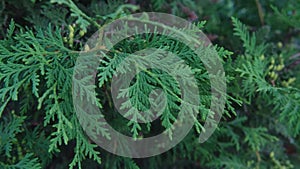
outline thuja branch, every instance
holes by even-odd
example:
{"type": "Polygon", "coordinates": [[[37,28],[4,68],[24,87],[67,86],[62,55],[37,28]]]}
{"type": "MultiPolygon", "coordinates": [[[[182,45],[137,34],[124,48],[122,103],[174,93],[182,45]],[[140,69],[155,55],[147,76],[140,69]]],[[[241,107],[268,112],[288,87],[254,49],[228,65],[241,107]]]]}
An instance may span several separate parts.
{"type": "Polygon", "coordinates": [[[80,16],[87,20],[88,21],[99,29],[102,27],[93,19],[87,15],[78,8],[73,1],[69,0],[52,0],[49,2],[54,3],[63,4],[67,5],[70,9],[75,15],[76,16],[80,16]]]}

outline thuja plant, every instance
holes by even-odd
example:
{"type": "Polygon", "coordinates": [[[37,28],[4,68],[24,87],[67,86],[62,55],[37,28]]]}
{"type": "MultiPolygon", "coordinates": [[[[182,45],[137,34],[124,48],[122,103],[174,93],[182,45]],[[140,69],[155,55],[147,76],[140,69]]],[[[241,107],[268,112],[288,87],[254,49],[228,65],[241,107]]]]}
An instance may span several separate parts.
{"type": "MultiPolygon", "coordinates": [[[[140,2],[105,2],[89,1],[84,3],[68,0],[53,0],[49,2],[40,1],[22,2],[27,7],[22,10],[28,15],[24,18],[17,18],[3,21],[6,28],[0,41],[0,155],[0,168],[154,168],[295,168],[299,159],[296,152],[299,148],[300,119],[299,62],[299,46],[272,42],[273,37],[267,38],[266,26],[254,31],[235,17],[227,17],[227,23],[231,26],[227,36],[232,37],[227,44],[236,44],[230,51],[217,45],[210,45],[208,49],[203,49],[203,54],[210,55],[204,51],[215,50],[224,68],[227,92],[222,94],[225,98],[225,109],[221,120],[217,127],[213,135],[203,143],[199,143],[199,135],[205,131],[204,127],[206,119],[218,113],[210,110],[211,101],[215,99],[211,92],[210,76],[204,60],[200,60],[192,49],[185,43],[171,37],[162,35],[158,32],[147,32],[127,38],[110,47],[110,41],[105,41],[105,45],[94,43],[86,43],[88,38],[102,26],[132,13],[150,10],[167,12],[188,18],[199,29],[214,32],[216,28],[209,28],[216,24],[217,10],[213,6],[227,6],[221,13],[229,12],[228,5],[236,1],[216,2],[205,1],[212,13],[212,22],[208,19],[207,24],[203,21],[195,21],[196,14],[206,14],[194,8],[201,2],[173,1],[169,4],[159,0],[153,0],[153,6],[140,2]],[[182,102],[179,83],[163,69],[144,69],[140,66],[129,68],[125,66],[134,62],[142,65],[161,58],[159,52],[146,53],[149,57],[139,58],[137,52],[147,49],[161,49],[177,55],[181,60],[172,60],[166,61],[181,76],[190,71],[194,74],[200,98],[195,99],[202,105],[196,108],[199,113],[192,120],[194,126],[180,143],[168,151],[156,156],[138,159],[119,156],[102,149],[101,144],[90,133],[100,135],[109,140],[112,134],[97,119],[104,118],[116,130],[136,140],[153,136],[166,130],[167,139],[175,138],[172,132],[172,125],[178,117],[182,102]],[[130,83],[128,88],[123,89],[118,98],[129,97],[129,102],[122,102],[119,106],[126,112],[123,118],[119,113],[111,94],[112,79],[117,72],[130,72],[132,68],[140,68],[140,71],[130,83]],[[89,54],[93,54],[96,45],[96,53],[103,55],[102,61],[89,63],[98,67],[94,76],[74,77],[77,70],[84,70],[83,75],[90,75],[85,65],[78,65],[78,57],[89,62],[89,54]],[[78,117],[78,105],[74,105],[74,94],[77,99],[86,99],[101,110],[103,114],[86,114],[78,117]],[[135,120],[146,121],[136,110],[147,112],[153,103],[159,108],[164,107],[159,113],[160,117],[151,123],[139,123],[135,120]],[[150,94],[158,96],[154,101],[148,99],[150,94]],[[90,77],[94,79],[94,85],[87,85],[90,77]],[[156,89],[163,89],[165,98],[159,93],[156,89]],[[135,56],[134,60],[130,60],[129,54],[135,56]],[[135,108],[129,110],[128,103],[135,108]],[[189,67],[181,66],[182,62],[189,67]],[[84,125],[84,121],[90,122],[84,125]]],[[[271,11],[283,24],[290,25],[287,29],[297,31],[299,13],[290,14],[294,6],[287,6],[281,11],[274,5],[265,9],[271,11]],[[295,23],[290,22],[290,16],[295,23]]],[[[11,13],[6,11],[11,8],[20,9],[17,2],[3,2],[0,14],[6,18],[14,17],[11,13]]],[[[260,16],[260,21],[268,22],[271,26],[275,23],[268,14],[264,19],[260,16]]],[[[191,80],[186,77],[183,83],[187,86],[191,85],[191,80]]],[[[237,7],[231,6],[230,13],[234,15],[237,7]]],[[[256,5],[260,9],[265,6],[257,1],[256,5]]],[[[179,33],[185,30],[172,28],[179,33]]],[[[104,36],[100,31],[96,36],[100,37],[104,36]]],[[[119,140],[111,140],[112,146],[119,140]]],[[[142,15],[140,18],[147,19],[148,15],[142,15]]],[[[170,29],[156,23],[164,29],[170,29]]],[[[214,64],[214,59],[208,61],[214,64]]],[[[149,118],[154,115],[149,113],[149,118]]]]}

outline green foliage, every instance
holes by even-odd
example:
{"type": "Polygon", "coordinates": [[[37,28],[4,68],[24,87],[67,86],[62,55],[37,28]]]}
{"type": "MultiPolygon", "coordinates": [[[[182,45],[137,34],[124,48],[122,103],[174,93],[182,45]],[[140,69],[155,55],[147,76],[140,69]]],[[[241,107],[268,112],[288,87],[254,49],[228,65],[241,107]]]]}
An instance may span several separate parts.
{"type": "Polygon", "coordinates": [[[63,4],[68,6],[71,12],[72,12],[71,15],[72,16],[76,18],[76,24],[79,24],[81,29],[84,29],[82,30],[87,31],[87,27],[89,26],[91,22],[95,24],[99,29],[100,27],[100,25],[99,25],[91,18],[84,13],[75,5],[73,1],[69,0],[52,0],[49,2],[54,3],[63,4]]]}
{"type": "Polygon", "coordinates": [[[285,23],[289,25],[290,26],[298,28],[300,27],[299,21],[300,17],[300,15],[298,11],[295,11],[295,9],[299,9],[300,8],[299,1],[300,0],[296,0],[291,3],[288,4],[286,8],[284,8],[280,11],[277,7],[273,6],[272,7],[276,14],[279,18],[281,20],[285,23]]]}
{"type": "MultiPolygon", "coordinates": [[[[75,149],[75,156],[74,161],[79,163],[83,156],[83,154],[88,155],[100,163],[99,153],[95,150],[95,145],[88,143],[82,131],[77,128],[77,119],[73,113],[73,109],[71,93],[71,80],[73,71],[73,67],[76,57],[76,53],[65,47],[59,28],[54,28],[49,25],[46,31],[40,29],[34,34],[32,30],[24,29],[15,30],[15,25],[12,21],[9,27],[7,39],[1,41],[1,62],[0,67],[1,71],[0,80],[4,82],[0,92],[1,102],[3,103],[1,107],[2,113],[7,104],[13,101],[22,100],[21,104],[18,110],[24,113],[35,111],[39,113],[36,118],[43,120],[44,127],[50,130],[51,139],[48,148],[49,152],[58,152],[58,147],[64,143],[66,145],[71,139],[76,139],[78,145],[75,149]],[[12,35],[14,31],[19,31],[18,34],[12,35]],[[31,98],[35,100],[32,104],[31,98]],[[27,106],[31,104],[34,106],[27,106]]],[[[27,164],[27,160],[21,164],[27,164]]],[[[73,162],[70,167],[74,166],[73,162]]]]}
{"type": "MultiPolygon", "coordinates": [[[[0,3],[1,28],[0,51],[0,168],[118,168],[133,169],[144,168],[148,169],[165,168],[281,168],[296,168],[299,164],[300,122],[299,19],[299,1],[289,1],[285,4],[278,0],[248,2],[233,0],[213,1],[209,0],[199,1],[177,0],[173,1],[150,0],[144,1],[88,1],[70,0],[6,1],[0,3]],[[104,46],[102,50],[112,47],[104,56],[97,69],[97,75],[75,80],[72,86],[72,81],[75,63],[81,51],[90,52],[90,46],[84,45],[88,37],[103,25],[127,14],[151,10],[170,13],[185,18],[193,22],[208,35],[218,53],[225,70],[227,87],[224,115],[214,134],[203,144],[199,144],[199,133],[203,132],[203,125],[210,112],[210,103],[214,98],[210,95],[211,86],[206,68],[196,55],[187,45],[172,38],[154,33],[147,33],[124,39],[114,46],[104,46]],[[170,127],[178,116],[182,92],[176,80],[166,72],[158,69],[144,69],[142,65],[162,58],[162,50],[176,54],[181,60],[164,60],[178,76],[183,77],[187,74],[194,74],[199,89],[201,106],[197,108],[200,113],[195,119],[195,126],[179,144],[164,154],[143,159],[133,159],[115,156],[102,149],[92,141],[98,134],[110,140],[111,136],[104,124],[96,120],[104,117],[116,130],[137,139],[166,131],[171,140],[173,136],[170,127]],[[136,65],[135,69],[140,70],[128,87],[122,89],[117,98],[130,98],[120,104],[121,110],[125,111],[125,117],[144,122],[154,116],[148,109],[152,105],[167,107],[159,112],[160,116],[156,123],[140,123],[121,117],[115,108],[110,95],[111,78],[117,73],[131,71],[126,65],[133,63],[136,65]],[[85,98],[100,109],[104,115],[88,114],[79,118],[75,113],[78,105],[73,105],[73,97],[80,99],[85,98]],[[138,52],[151,48],[160,49],[146,57],[140,57],[138,52]],[[97,81],[95,85],[87,85],[92,78],[97,81]],[[137,111],[145,111],[148,117],[143,116],[137,111]],[[149,95],[155,95],[154,100],[148,99],[149,95]],[[155,89],[162,89],[164,95],[155,89]],[[85,130],[92,134],[87,136],[85,130]],[[90,91],[95,88],[96,94],[90,91]],[[72,97],[72,87],[75,93],[72,97]]],[[[191,79],[185,77],[183,82],[187,87],[191,87],[191,79]]],[[[189,111],[193,113],[195,107],[190,105],[189,111]]],[[[158,62],[157,66],[165,66],[158,62]]],[[[183,30],[173,30],[179,32],[183,30]]]]}
{"type": "MultiPolygon", "coordinates": [[[[257,91],[260,95],[256,96],[257,100],[259,96],[266,100],[268,105],[273,105],[272,110],[277,114],[279,114],[280,121],[287,124],[294,136],[298,135],[300,127],[296,121],[300,121],[298,113],[300,101],[298,96],[299,94],[299,89],[292,87],[284,88],[286,87],[277,86],[267,81],[267,68],[270,72],[270,67],[268,68],[266,63],[271,63],[269,64],[274,65],[274,58],[269,61],[264,61],[260,56],[264,53],[260,53],[260,49],[265,48],[262,43],[258,46],[252,45],[244,45],[247,53],[246,54],[247,62],[243,63],[241,68],[236,69],[240,74],[240,76],[245,78],[242,84],[243,90],[246,95],[253,94],[257,91]],[[252,56],[247,56],[248,53],[252,56]],[[276,112],[281,112],[277,113],[276,112]]],[[[245,30],[245,25],[242,25],[237,19],[233,18],[233,22],[235,26],[236,35],[240,36],[242,40],[248,39],[248,42],[255,38],[255,34],[251,37],[249,37],[249,33],[245,30]]],[[[274,77],[270,77],[273,81],[277,80],[276,76],[272,76],[274,77]]],[[[255,40],[252,41],[255,43],[255,40]]]]}
{"type": "Polygon", "coordinates": [[[21,130],[20,128],[22,124],[24,121],[25,117],[22,117],[15,119],[11,121],[8,121],[8,119],[3,119],[5,120],[4,123],[0,126],[1,128],[1,149],[2,153],[4,151],[6,156],[11,157],[10,151],[11,153],[12,149],[12,143],[15,142],[16,142],[16,137],[15,139],[17,133],[21,132],[21,130]],[[3,127],[6,126],[5,128],[3,127]],[[10,129],[12,130],[9,130],[10,129]]]}
{"type": "Polygon", "coordinates": [[[12,117],[10,114],[9,118],[5,118],[1,120],[0,131],[0,150],[1,154],[4,153],[1,156],[0,166],[1,168],[14,169],[24,169],[31,168],[29,169],[37,168],[41,168],[41,166],[37,159],[32,153],[27,153],[23,158],[23,155],[21,151],[21,148],[18,142],[17,135],[22,132],[22,124],[23,124],[26,117],[22,116],[18,117],[12,111],[12,117]],[[13,151],[17,151],[16,155],[13,151]],[[20,156],[17,159],[16,156],[20,156]],[[7,161],[1,161],[5,159],[7,161]],[[16,150],[16,145],[18,146],[16,150]],[[18,160],[20,161],[15,161],[18,160]]]}
{"type": "MultiPolygon", "coordinates": [[[[258,45],[257,42],[255,33],[252,33],[250,36],[250,32],[247,29],[246,25],[242,24],[240,21],[233,17],[232,16],[232,20],[234,27],[234,35],[239,36],[243,43],[243,47],[245,48],[245,54],[249,54],[255,56],[260,56],[263,54],[266,47],[263,43],[258,45]]],[[[262,70],[261,68],[258,70],[262,70]]]]}

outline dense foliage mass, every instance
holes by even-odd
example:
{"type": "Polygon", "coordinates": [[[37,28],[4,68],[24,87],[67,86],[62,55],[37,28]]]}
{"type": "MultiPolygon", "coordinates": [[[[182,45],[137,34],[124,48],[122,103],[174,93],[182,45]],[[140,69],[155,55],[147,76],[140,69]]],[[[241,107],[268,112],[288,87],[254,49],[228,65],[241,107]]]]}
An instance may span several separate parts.
{"type": "MultiPolygon", "coordinates": [[[[253,168],[257,169],[272,168],[283,169],[298,168],[300,164],[300,13],[300,0],[283,1],[279,0],[256,1],[220,0],[129,0],[125,1],[69,0],[1,0],[0,6],[0,100],[0,168],[33,168],[124,168],[128,169],[187,168],[253,168]],[[87,39],[103,25],[128,14],[149,11],[169,13],[186,19],[198,26],[212,42],[223,64],[227,83],[226,104],[225,111],[216,131],[205,143],[199,144],[198,138],[203,129],[203,124],[210,112],[209,108],[211,99],[209,76],[203,64],[185,44],[168,37],[151,33],[130,37],[115,45],[99,65],[95,85],[97,97],[90,97],[103,111],[106,119],[116,130],[135,138],[148,137],[169,128],[176,119],[180,101],[180,90],[175,80],[165,72],[156,69],[144,70],[140,72],[130,86],[123,94],[129,96],[133,106],[142,111],[149,109],[149,101],[147,97],[154,88],[161,88],[165,91],[167,108],[161,112],[161,117],[152,123],[141,124],[121,117],[115,109],[109,93],[110,79],[116,70],[123,71],[119,63],[132,53],[148,48],[163,49],[176,54],[190,66],[195,75],[201,96],[201,105],[194,127],[180,143],[169,151],[157,156],[140,159],[132,159],[114,155],[102,149],[89,138],[83,130],[75,113],[72,98],[72,80],[75,63],[81,51],[89,51],[89,46],[85,45],[87,39]]],[[[129,110],[126,115],[139,118],[138,112],[129,110]]],[[[87,87],[83,79],[75,84],[79,88],[87,87]]],[[[98,131],[109,138],[109,134],[101,126],[98,131]]]]}

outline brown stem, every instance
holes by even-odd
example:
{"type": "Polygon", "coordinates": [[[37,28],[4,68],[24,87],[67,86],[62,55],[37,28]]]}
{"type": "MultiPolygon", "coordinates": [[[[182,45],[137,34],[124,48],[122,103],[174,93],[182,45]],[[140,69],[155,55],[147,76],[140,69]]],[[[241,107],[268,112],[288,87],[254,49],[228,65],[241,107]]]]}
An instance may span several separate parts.
{"type": "Polygon", "coordinates": [[[260,168],[259,165],[260,167],[261,158],[259,152],[260,151],[256,151],[257,163],[257,167],[255,168],[259,169],[260,168]]]}
{"type": "Polygon", "coordinates": [[[296,59],[294,58],[300,57],[300,52],[298,53],[297,53],[291,56],[290,59],[296,59]]]}
{"type": "Polygon", "coordinates": [[[262,7],[260,2],[258,1],[260,0],[255,0],[258,11],[259,16],[261,24],[264,25],[264,15],[262,7]]]}

